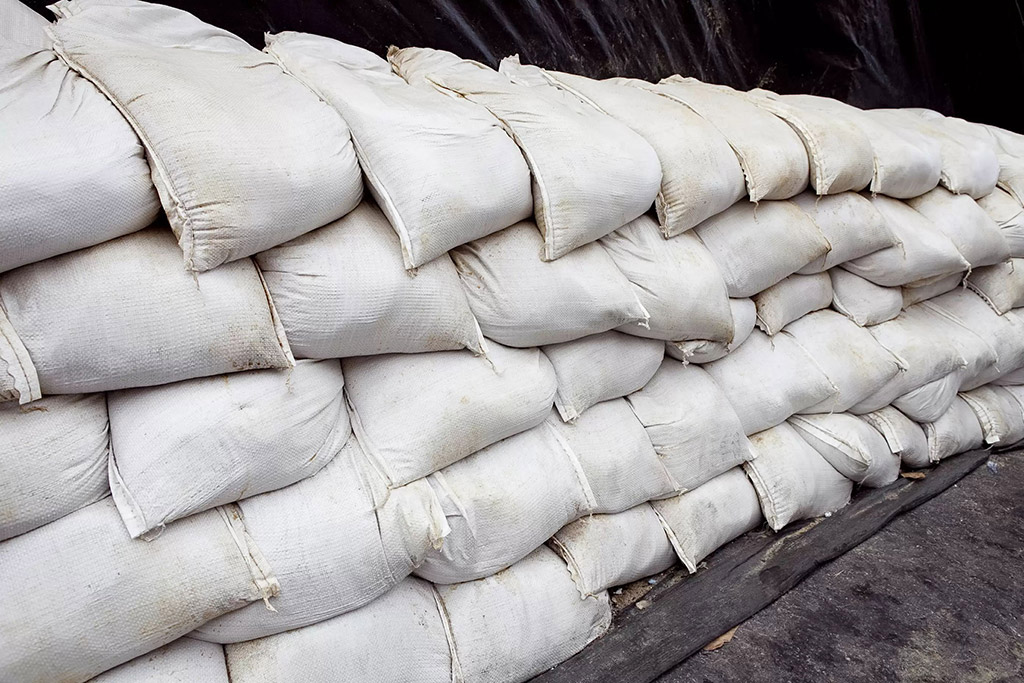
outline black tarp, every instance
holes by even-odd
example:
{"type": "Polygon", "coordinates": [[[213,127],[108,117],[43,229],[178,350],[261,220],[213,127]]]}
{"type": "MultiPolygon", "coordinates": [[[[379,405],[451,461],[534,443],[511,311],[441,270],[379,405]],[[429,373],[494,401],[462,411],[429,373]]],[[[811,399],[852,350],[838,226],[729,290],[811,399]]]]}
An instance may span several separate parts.
{"type": "MultiPolygon", "coordinates": [[[[524,62],[596,77],[619,75],[655,79],[677,73],[745,89],[759,86],[785,93],[798,92],[827,95],[864,107],[920,106],[1024,132],[1024,118],[1018,113],[1016,92],[1024,80],[1024,14],[1017,0],[826,0],[503,0],[166,0],[165,4],[183,8],[262,47],[264,31],[311,31],[383,53],[388,45],[437,47],[493,65],[503,56],[518,52],[524,62]]],[[[30,0],[29,4],[42,12],[47,0],[30,0]]]]}

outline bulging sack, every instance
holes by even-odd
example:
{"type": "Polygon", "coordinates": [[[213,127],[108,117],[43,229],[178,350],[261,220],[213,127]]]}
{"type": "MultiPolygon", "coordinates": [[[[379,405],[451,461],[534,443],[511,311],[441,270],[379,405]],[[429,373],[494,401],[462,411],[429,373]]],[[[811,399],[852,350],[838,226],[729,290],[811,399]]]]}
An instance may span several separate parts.
{"type": "Polygon", "coordinates": [[[965,282],[966,286],[980,296],[996,313],[1003,314],[1012,309],[1024,306],[1024,259],[1011,259],[1002,263],[977,269],[970,274],[965,282]]]}
{"type": "Polygon", "coordinates": [[[791,201],[777,201],[758,204],[741,203],[705,221],[694,230],[711,254],[726,282],[729,296],[737,298],[750,297],[764,290],[823,256],[829,251],[830,245],[813,221],[791,201]]]}
{"type": "Polygon", "coordinates": [[[833,295],[831,280],[827,273],[819,273],[812,275],[791,275],[753,297],[756,309],[757,326],[767,334],[771,336],[782,330],[785,326],[807,314],[828,307],[832,303],[833,295]]]}
{"type": "Polygon", "coordinates": [[[921,427],[894,407],[888,406],[877,411],[858,416],[866,423],[870,425],[882,435],[892,453],[898,456],[905,467],[914,468],[928,467],[931,463],[927,440],[921,427]]]}
{"type": "Polygon", "coordinates": [[[735,467],[710,480],[693,490],[676,497],[651,502],[651,506],[656,512],[678,557],[690,573],[695,573],[702,560],[724,544],[761,525],[763,518],[756,491],[742,468],[735,467]]]}
{"type": "Polygon", "coordinates": [[[756,329],[743,344],[723,358],[703,366],[721,389],[739,417],[744,433],[748,436],[782,423],[792,415],[823,402],[835,396],[837,389],[809,355],[792,337],[784,334],[771,338],[756,329]]]}
{"type": "Polygon", "coordinates": [[[645,388],[626,397],[644,427],[653,445],[680,492],[694,489],[712,478],[752,457],[742,421],[722,390],[705,369],[667,359],[645,388]]]}
{"type": "Polygon", "coordinates": [[[572,422],[593,405],[629,394],[642,388],[651,378],[660,366],[665,352],[665,345],[659,341],[646,339],[613,331],[609,331],[564,343],[544,346],[542,350],[554,369],[557,383],[555,406],[564,421],[572,422]]]}
{"type": "Polygon", "coordinates": [[[0,396],[10,381],[22,404],[46,394],[84,393],[163,384],[198,377],[255,369],[291,367],[294,363],[287,341],[258,270],[252,260],[245,259],[208,273],[191,275],[182,268],[172,234],[153,227],[85,250],[59,256],[0,276],[0,363],[7,362],[7,373],[0,372],[0,396]]]}
{"type": "Polygon", "coordinates": [[[744,94],[725,86],[706,84],[694,79],[675,75],[664,79],[657,85],[644,84],[656,92],[685,105],[710,122],[724,135],[735,151],[744,173],[751,202],[786,199],[796,195],[807,187],[810,173],[807,152],[799,136],[783,120],[751,103],[744,94]]]}
{"type": "Polygon", "coordinates": [[[109,443],[106,400],[102,394],[51,396],[25,407],[12,403],[0,403],[0,541],[28,532],[71,513],[108,495],[106,466],[109,443]]]}
{"type": "Polygon", "coordinates": [[[329,462],[345,444],[351,432],[343,394],[344,384],[339,360],[301,361],[291,370],[264,370],[193,380],[156,387],[111,392],[107,399],[110,414],[112,450],[109,467],[113,497],[132,538],[194,513],[293,484],[316,473],[329,462]]]}
{"type": "Polygon", "coordinates": [[[423,354],[395,354],[344,359],[342,363],[353,428],[372,464],[392,488],[426,476],[497,441],[539,425],[549,414],[556,391],[556,378],[550,363],[539,349],[513,349],[491,343],[487,359],[456,351],[423,354]]]}
{"type": "Polygon", "coordinates": [[[306,33],[284,32],[267,36],[267,52],[339,112],[350,127],[354,146],[369,188],[400,239],[405,268],[421,267],[456,246],[482,237],[529,217],[532,212],[530,173],[522,154],[494,117],[481,107],[407,84],[385,60],[368,51],[327,38],[306,33]]]}
{"type": "Polygon", "coordinates": [[[961,273],[956,273],[949,276],[943,277],[933,281],[926,281],[926,284],[906,285],[901,288],[903,307],[905,309],[923,301],[928,300],[960,287],[965,281],[965,275],[961,273]]]}
{"type": "Polygon", "coordinates": [[[907,204],[927,218],[935,227],[949,238],[972,268],[996,264],[1009,258],[1009,247],[999,228],[987,213],[967,194],[954,194],[941,187],[914,199],[908,200],[907,204]]]}
{"type": "Polygon", "coordinates": [[[992,193],[977,200],[978,205],[995,221],[1007,243],[1011,256],[1015,258],[1024,258],[1024,208],[1014,196],[1001,188],[997,187],[992,193]]]}
{"type": "Polygon", "coordinates": [[[896,245],[898,241],[891,232],[884,218],[866,197],[854,192],[845,192],[828,196],[819,196],[806,192],[793,198],[792,202],[812,219],[830,245],[829,252],[797,271],[804,276],[825,271],[847,261],[896,245]]]}
{"type": "Polygon", "coordinates": [[[515,85],[508,77],[477,62],[463,60],[450,53],[426,48],[410,48],[389,51],[388,58],[394,70],[411,83],[432,86],[445,93],[488,108],[520,147],[532,172],[535,221],[544,237],[544,258],[551,261],[603,236],[647,211],[655,200],[661,185],[661,167],[654,149],[635,131],[562,90],[515,85]]]}
{"type": "Polygon", "coordinates": [[[413,275],[403,268],[397,238],[378,208],[365,201],[341,219],[258,255],[256,259],[279,313],[293,352],[299,358],[333,358],[391,353],[416,353],[467,348],[476,353],[484,353],[484,342],[451,260],[445,255],[422,265],[413,275]]]}
{"type": "Polygon", "coordinates": [[[787,422],[752,436],[750,441],[757,457],[743,466],[757,492],[764,515],[772,529],[778,531],[791,522],[830,513],[848,504],[854,483],[841,474],[800,437],[799,433],[787,422]]]}
{"type": "Polygon", "coordinates": [[[448,530],[439,503],[429,487],[422,481],[390,491],[390,495],[367,467],[358,442],[353,437],[332,461],[316,475],[291,486],[250,498],[239,503],[247,529],[280,581],[281,593],[273,602],[274,612],[259,603],[234,611],[206,623],[190,636],[217,643],[240,642],[310,625],[361,607],[389,591],[416,567],[430,549],[438,545],[448,530]]]}
{"type": "Polygon", "coordinates": [[[686,362],[698,364],[707,363],[720,359],[744,342],[756,326],[756,305],[751,298],[729,299],[733,323],[732,341],[728,343],[708,340],[698,340],[666,342],[666,353],[669,357],[686,362]]]}
{"type": "Polygon", "coordinates": [[[902,289],[898,287],[882,287],[838,266],[828,271],[832,286],[833,296],[832,307],[862,327],[876,325],[895,318],[901,313],[904,301],[902,289]]]}
{"type": "Polygon", "coordinates": [[[60,20],[51,30],[55,39],[54,50],[74,69],[93,82],[133,125],[147,151],[157,192],[190,270],[204,271],[277,245],[340,217],[356,206],[362,194],[362,179],[347,127],[340,115],[271,59],[234,35],[214,27],[179,9],[133,0],[61,0],[51,7],[60,20]]]}
{"type": "Polygon", "coordinates": [[[596,80],[577,75],[521,65],[515,55],[502,60],[499,70],[514,81],[526,84],[546,84],[566,91],[631,128],[645,139],[657,153],[662,171],[662,182],[655,203],[661,229],[666,237],[672,237],[692,228],[705,219],[726,209],[747,194],[743,171],[730,144],[714,125],[690,109],[644,88],[648,84],[624,79],[596,80]]]}
{"type": "Polygon", "coordinates": [[[990,445],[998,444],[1002,447],[1014,444],[1024,438],[1024,408],[1018,398],[1022,393],[1020,389],[994,386],[984,386],[959,395],[974,412],[981,426],[985,443],[990,445]]]}
{"type": "Polygon", "coordinates": [[[984,447],[985,441],[984,434],[977,416],[970,406],[963,398],[957,397],[947,412],[935,422],[922,424],[928,443],[931,462],[936,462],[960,453],[984,447]]]}
{"type": "Polygon", "coordinates": [[[543,239],[532,222],[525,221],[455,249],[451,253],[470,306],[485,336],[507,346],[528,347],[561,343],[620,327],[627,329],[647,325],[648,315],[627,279],[619,272],[611,258],[595,243],[585,244],[555,261],[543,262],[540,257],[543,239]]]}
{"type": "Polygon", "coordinates": [[[278,583],[247,531],[236,508],[226,507],[201,513],[170,526],[158,540],[148,543],[128,538],[112,500],[108,498],[83,508],[59,520],[0,544],[0,564],[5,576],[0,588],[0,633],[4,633],[4,647],[0,652],[0,679],[26,682],[83,681],[172,641],[213,617],[278,594],[278,583]]]}
{"type": "Polygon", "coordinates": [[[94,678],[88,683],[175,683],[187,681],[191,683],[230,683],[224,650],[220,645],[183,637],[167,645],[129,661],[94,678]]]}
{"type": "Polygon", "coordinates": [[[548,545],[565,561],[582,598],[597,596],[613,586],[620,586],[663,571],[676,564],[677,558],[658,516],[650,504],[645,503],[619,513],[591,515],[580,519],[564,527],[550,539],[548,545]]]}
{"type": "Polygon", "coordinates": [[[153,221],[160,208],[142,145],[129,124],[94,85],[67,67],[51,49],[45,30],[49,23],[16,0],[5,0],[0,32],[12,34],[0,47],[0,129],[4,130],[4,152],[0,157],[0,233],[0,272],[107,241],[143,228],[153,221]],[[7,4],[17,13],[7,14],[7,4]]]}
{"type": "Polygon", "coordinates": [[[846,413],[834,413],[819,415],[798,415],[791,418],[788,422],[810,446],[840,473],[847,478],[866,487],[880,487],[888,485],[898,478],[901,458],[892,452],[883,436],[870,425],[856,416],[846,413]]]}
{"type": "Polygon", "coordinates": [[[650,317],[647,326],[630,325],[619,328],[622,332],[668,341],[701,340],[728,343],[732,340],[732,321],[726,285],[712,255],[693,234],[682,234],[667,240],[663,239],[654,221],[649,216],[642,216],[601,239],[600,244],[632,286],[633,291],[650,317]]]}

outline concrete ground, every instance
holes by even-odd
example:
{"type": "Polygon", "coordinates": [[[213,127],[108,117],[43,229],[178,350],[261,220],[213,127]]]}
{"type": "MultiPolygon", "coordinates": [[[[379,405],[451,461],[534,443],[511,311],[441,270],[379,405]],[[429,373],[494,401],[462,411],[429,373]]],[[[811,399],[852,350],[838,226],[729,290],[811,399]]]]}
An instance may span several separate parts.
{"type": "Polygon", "coordinates": [[[810,683],[858,681],[932,683],[1024,682],[1024,451],[992,456],[988,467],[982,466],[946,492],[897,519],[862,544],[822,568],[790,592],[740,626],[731,641],[716,651],[698,653],[659,679],[659,683],[735,682],[810,683]]]}

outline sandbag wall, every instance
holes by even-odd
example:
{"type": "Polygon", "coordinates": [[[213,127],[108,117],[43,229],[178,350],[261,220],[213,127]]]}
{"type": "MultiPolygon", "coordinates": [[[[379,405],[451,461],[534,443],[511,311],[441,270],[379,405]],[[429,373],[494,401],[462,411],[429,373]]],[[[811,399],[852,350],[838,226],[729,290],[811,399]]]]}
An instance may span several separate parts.
{"type": "Polygon", "coordinates": [[[1024,439],[1024,137],[923,110],[860,110],[826,98],[733,90],[673,75],[657,84],[627,79],[594,80],[505,60],[496,69],[431,49],[393,48],[385,58],[320,36],[288,32],[269,36],[264,52],[177,9],[130,0],[60,0],[53,25],[12,0],[0,0],[0,125],[12,142],[0,161],[0,556],[0,681],[147,681],[174,672],[181,680],[242,683],[327,680],[522,681],[576,653],[610,626],[609,589],[681,564],[693,573],[714,549],[767,522],[774,529],[844,507],[855,486],[886,486],[904,469],[926,467],[959,452],[1024,439]]]}

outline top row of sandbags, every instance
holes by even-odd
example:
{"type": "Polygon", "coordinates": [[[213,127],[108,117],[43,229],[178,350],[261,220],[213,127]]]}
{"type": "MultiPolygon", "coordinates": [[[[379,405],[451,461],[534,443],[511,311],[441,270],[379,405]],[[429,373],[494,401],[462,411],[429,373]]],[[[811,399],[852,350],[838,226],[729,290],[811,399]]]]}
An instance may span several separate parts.
{"type": "Polygon", "coordinates": [[[0,199],[8,209],[0,219],[0,272],[137,231],[153,222],[161,205],[191,270],[201,271],[269,249],[338,219],[359,204],[363,178],[399,237],[405,267],[416,268],[461,245],[533,216],[543,238],[542,259],[553,260],[632,221],[655,205],[666,238],[688,230],[747,196],[753,201],[793,198],[810,184],[819,195],[866,189],[902,199],[925,194],[940,182],[951,191],[981,198],[999,182],[1013,191],[1022,146],[1013,135],[922,110],[864,111],[826,98],[739,91],[673,75],[657,84],[631,79],[594,80],[503,60],[498,70],[441,51],[422,48],[390,49],[387,59],[331,39],[291,32],[269,37],[265,52],[180,10],[134,0],[61,0],[51,8],[60,20],[52,26],[13,0],[2,0],[7,40],[0,50],[0,126],[13,131],[13,152],[0,161],[0,199]]]}

